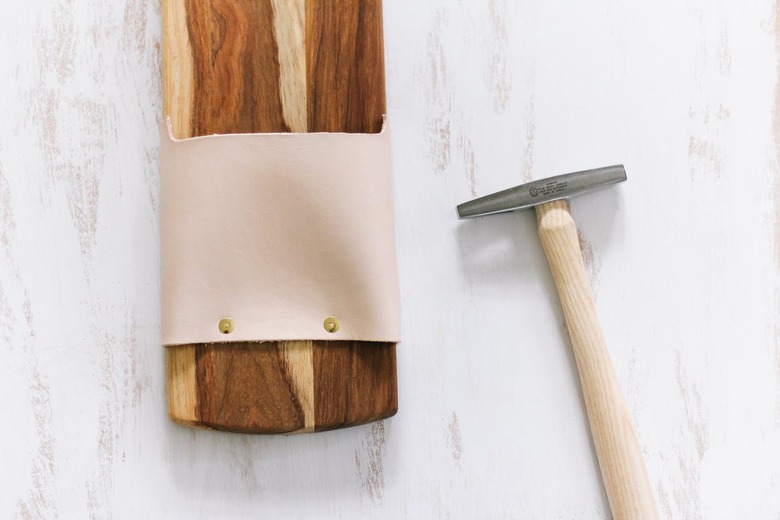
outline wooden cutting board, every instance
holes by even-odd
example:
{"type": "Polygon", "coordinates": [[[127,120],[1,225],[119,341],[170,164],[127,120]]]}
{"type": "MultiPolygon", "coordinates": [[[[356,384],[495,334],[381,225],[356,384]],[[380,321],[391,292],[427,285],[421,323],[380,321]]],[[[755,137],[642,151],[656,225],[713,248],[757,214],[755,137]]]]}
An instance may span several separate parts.
{"type": "MultiPolygon", "coordinates": [[[[223,133],[278,132],[337,132],[376,133],[381,130],[385,99],[381,0],[163,0],[163,84],[164,112],[171,118],[176,138],[223,133]]],[[[284,342],[204,344],[166,347],[169,414],[174,421],[190,426],[241,432],[266,433],[319,431],[355,425],[393,416],[397,409],[395,344],[346,341],[292,341],[284,342]]]]}

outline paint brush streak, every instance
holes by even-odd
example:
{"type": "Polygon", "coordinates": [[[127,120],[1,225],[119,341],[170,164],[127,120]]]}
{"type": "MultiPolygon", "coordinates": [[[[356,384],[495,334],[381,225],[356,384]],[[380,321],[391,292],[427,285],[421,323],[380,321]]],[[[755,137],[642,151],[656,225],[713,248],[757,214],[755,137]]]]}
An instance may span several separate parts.
{"type": "Polygon", "coordinates": [[[525,120],[526,128],[526,141],[523,156],[521,175],[521,179],[522,183],[527,183],[531,181],[533,176],[535,137],[536,126],[535,115],[535,94],[532,93],[529,99],[528,105],[526,109],[526,116],[525,120]]]}
{"type": "MultiPolygon", "coordinates": [[[[773,132],[775,147],[775,169],[773,177],[774,183],[773,189],[774,209],[774,232],[773,236],[774,240],[776,265],[780,268],[780,0],[778,0],[775,6],[774,34],[775,40],[775,62],[776,66],[774,94],[774,103],[773,132]]],[[[780,316],[777,311],[774,316],[778,316],[778,327],[780,327],[780,316]]],[[[780,329],[778,329],[777,342],[780,342],[780,329]]]]}
{"type": "MultiPolygon", "coordinates": [[[[774,12],[775,69],[773,128],[775,159],[774,170],[772,174],[773,184],[773,205],[774,209],[773,220],[773,237],[775,266],[780,270],[780,0],[776,0],[774,12]]],[[[775,306],[773,329],[775,369],[780,381],[780,277],[776,273],[775,280],[774,298],[775,306]]],[[[775,402],[775,423],[780,425],[780,395],[775,402]]],[[[774,395],[778,396],[780,393],[776,391],[774,395]]]]}
{"type": "Polygon", "coordinates": [[[362,444],[362,450],[355,450],[355,458],[358,476],[362,484],[362,489],[373,503],[382,503],[384,496],[385,479],[383,457],[385,453],[385,430],[384,421],[380,421],[372,425],[362,444]]]}
{"type": "Polygon", "coordinates": [[[597,297],[600,280],[600,272],[601,264],[600,260],[595,254],[592,246],[579,229],[577,231],[578,238],[583,260],[583,262],[590,286],[591,292],[595,301],[597,297]]]}
{"type": "Polygon", "coordinates": [[[701,479],[701,466],[704,456],[710,444],[709,426],[707,420],[707,416],[703,407],[703,401],[698,383],[690,377],[685,368],[685,364],[678,350],[675,361],[675,376],[678,388],[684,407],[685,417],[688,429],[686,436],[690,438],[696,448],[695,455],[680,453],[678,461],[680,472],[683,478],[683,485],[674,488],[672,492],[675,500],[677,512],[682,512],[681,518],[702,518],[702,510],[701,498],[695,491],[701,479]]]}
{"type": "Polygon", "coordinates": [[[444,49],[441,39],[441,33],[446,26],[446,16],[444,11],[440,10],[436,15],[433,27],[428,36],[427,45],[428,71],[428,80],[426,86],[427,107],[430,107],[426,120],[426,127],[425,131],[430,155],[433,160],[435,171],[440,174],[445,173],[450,165],[450,150],[451,132],[450,111],[452,103],[448,87],[447,66],[444,49]]]}
{"type": "Polygon", "coordinates": [[[448,446],[450,447],[453,460],[460,466],[463,456],[462,437],[458,417],[456,412],[453,412],[446,430],[447,442],[448,446]]]}
{"type": "Polygon", "coordinates": [[[494,112],[498,115],[503,114],[509,106],[511,86],[511,76],[508,64],[507,54],[509,47],[506,23],[508,16],[505,2],[501,0],[490,0],[487,5],[489,20],[489,35],[488,48],[489,56],[486,62],[487,66],[486,75],[486,85],[492,97],[494,112]]]}
{"type": "Polygon", "coordinates": [[[724,26],[716,39],[706,37],[707,32],[701,29],[705,35],[701,42],[694,72],[696,95],[689,108],[689,119],[691,130],[689,137],[688,150],[690,175],[693,181],[701,179],[718,179],[723,176],[725,159],[723,144],[723,138],[730,115],[730,110],[721,103],[728,89],[732,66],[731,52],[728,35],[724,26]]]}

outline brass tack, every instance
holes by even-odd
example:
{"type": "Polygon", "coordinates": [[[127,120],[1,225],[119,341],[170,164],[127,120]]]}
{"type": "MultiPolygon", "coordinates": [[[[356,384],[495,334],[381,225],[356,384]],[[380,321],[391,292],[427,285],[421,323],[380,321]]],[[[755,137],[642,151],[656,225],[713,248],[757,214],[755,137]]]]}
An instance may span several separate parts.
{"type": "Polygon", "coordinates": [[[324,321],[324,329],[329,333],[336,333],[339,329],[339,320],[334,317],[327,317],[324,321]]]}
{"type": "Polygon", "coordinates": [[[219,329],[221,333],[225,334],[229,334],[234,330],[234,325],[232,319],[228,318],[223,318],[219,323],[219,329]]]}

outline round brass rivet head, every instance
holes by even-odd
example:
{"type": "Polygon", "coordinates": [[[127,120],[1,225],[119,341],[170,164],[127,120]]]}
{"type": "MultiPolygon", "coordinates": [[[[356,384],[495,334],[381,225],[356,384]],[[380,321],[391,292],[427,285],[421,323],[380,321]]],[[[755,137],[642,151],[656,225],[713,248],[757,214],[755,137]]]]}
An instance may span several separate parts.
{"type": "Polygon", "coordinates": [[[221,333],[225,334],[229,334],[234,330],[234,325],[232,319],[228,318],[223,318],[219,323],[218,327],[221,333]]]}
{"type": "Polygon", "coordinates": [[[336,333],[339,329],[339,320],[334,317],[327,317],[324,321],[324,328],[327,332],[332,333],[336,333]]]}

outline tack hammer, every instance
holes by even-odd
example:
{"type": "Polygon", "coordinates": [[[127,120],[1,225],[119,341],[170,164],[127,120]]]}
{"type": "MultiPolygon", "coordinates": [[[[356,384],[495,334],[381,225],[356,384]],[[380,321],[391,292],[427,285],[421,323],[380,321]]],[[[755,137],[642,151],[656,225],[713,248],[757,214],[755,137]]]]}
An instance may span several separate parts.
{"type": "Polygon", "coordinates": [[[566,174],[528,183],[461,204],[457,208],[459,218],[463,219],[535,207],[539,235],[562,305],[579,374],[591,431],[612,514],[615,520],[651,520],[659,518],[657,508],[634,427],[615,375],[598,321],[594,304],[587,281],[575,223],[570,213],[568,199],[581,193],[626,180],[625,168],[621,165],[607,167],[566,174]]]}

